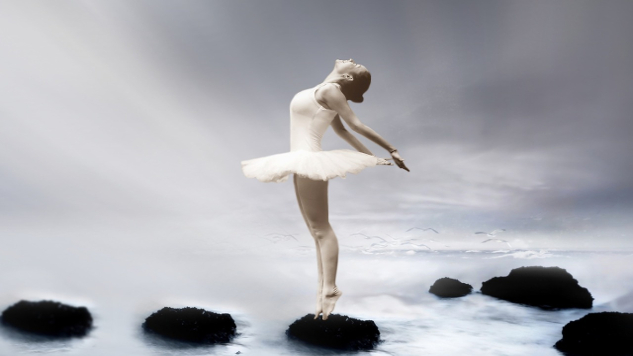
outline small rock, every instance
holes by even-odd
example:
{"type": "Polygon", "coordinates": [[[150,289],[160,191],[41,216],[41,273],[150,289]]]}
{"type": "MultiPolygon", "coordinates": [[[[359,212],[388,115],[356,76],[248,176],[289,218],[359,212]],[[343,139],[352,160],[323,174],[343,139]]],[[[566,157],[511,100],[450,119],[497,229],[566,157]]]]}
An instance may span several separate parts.
{"type": "Polygon", "coordinates": [[[461,297],[471,293],[472,291],[472,286],[468,284],[463,283],[458,280],[445,277],[437,280],[430,288],[429,292],[436,295],[440,297],[449,298],[461,297]]]}
{"type": "Polygon", "coordinates": [[[629,313],[609,312],[602,312],[600,313],[591,313],[578,320],[572,321],[565,325],[562,330],[563,338],[553,346],[560,351],[577,355],[599,355],[603,356],[618,355],[633,355],[633,314],[629,313]]]}
{"type": "Polygon", "coordinates": [[[326,321],[321,318],[314,320],[314,314],[307,314],[290,325],[286,333],[289,337],[297,339],[313,345],[345,350],[369,350],[374,348],[379,342],[380,333],[374,321],[370,320],[361,320],[337,314],[331,314],[326,321]]]}
{"type": "Polygon", "coordinates": [[[495,277],[482,284],[481,293],[512,302],[530,305],[548,309],[575,308],[591,308],[593,299],[588,290],[580,286],[577,281],[564,269],[557,267],[550,267],[532,266],[513,269],[507,277],[495,277]]]}
{"type": "Polygon", "coordinates": [[[230,314],[219,314],[201,309],[188,307],[180,309],[166,307],[149,316],[143,324],[144,329],[169,338],[188,342],[209,344],[229,342],[236,334],[236,325],[230,314]]]}
{"type": "Polygon", "coordinates": [[[24,331],[58,337],[67,337],[82,336],[86,335],[92,326],[93,319],[86,307],[75,307],[67,305],[54,301],[45,300],[36,302],[26,301],[22,300],[4,310],[2,314],[2,323],[24,331]]]}

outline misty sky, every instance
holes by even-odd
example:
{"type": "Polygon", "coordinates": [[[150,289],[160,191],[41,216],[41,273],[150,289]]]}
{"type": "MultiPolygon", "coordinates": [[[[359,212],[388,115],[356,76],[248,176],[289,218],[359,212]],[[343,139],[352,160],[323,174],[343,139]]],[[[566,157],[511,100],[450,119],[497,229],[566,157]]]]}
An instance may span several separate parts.
{"type": "MultiPolygon", "coordinates": [[[[504,228],[517,247],[529,247],[531,236],[540,240],[534,245],[554,246],[564,240],[571,247],[631,247],[633,202],[633,1],[618,1],[164,1],[102,1],[0,1],[0,223],[15,228],[45,224],[72,225],[93,219],[137,219],[148,225],[174,221],[213,236],[232,239],[275,233],[291,233],[310,238],[299,214],[291,182],[266,184],[243,177],[239,161],[289,151],[289,102],[296,92],[319,84],[331,70],[336,58],[352,58],[372,71],[372,85],[363,104],[350,104],[361,120],[398,148],[412,172],[379,166],[329,183],[331,222],[340,236],[359,231],[398,234],[414,226],[434,227],[448,238],[472,238],[472,232],[504,228]]],[[[350,148],[330,130],[324,140],[324,149],[350,148]]],[[[383,149],[362,138],[377,156],[389,156],[383,149]]]]}

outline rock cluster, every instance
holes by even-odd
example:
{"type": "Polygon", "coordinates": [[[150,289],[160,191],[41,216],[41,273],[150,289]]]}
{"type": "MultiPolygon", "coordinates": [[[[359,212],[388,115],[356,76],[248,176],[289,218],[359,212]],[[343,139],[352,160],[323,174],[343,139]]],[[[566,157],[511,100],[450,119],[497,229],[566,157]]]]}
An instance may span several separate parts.
{"type": "Polygon", "coordinates": [[[24,331],[58,337],[67,337],[82,336],[86,335],[91,328],[93,320],[89,311],[84,307],[75,307],[67,305],[54,301],[47,300],[34,302],[22,300],[4,310],[2,314],[2,323],[24,331]]]}
{"type": "Polygon", "coordinates": [[[314,320],[314,314],[307,314],[290,325],[286,332],[289,337],[314,345],[330,348],[345,350],[371,350],[379,343],[380,333],[374,321],[370,320],[361,320],[337,314],[331,314],[327,320],[318,319],[314,320]]]}
{"type": "Polygon", "coordinates": [[[450,298],[461,297],[471,293],[473,288],[469,284],[463,283],[458,280],[445,277],[437,280],[430,288],[429,292],[443,298],[450,298]]]}
{"type": "Polygon", "coordinates": [[[149,316],[143,324],[145,330],[170,338],[188,342],[209,344],[229,342],[236,334],[236,325],[230,314],[219,314],[201,309],[188,307],[179,309],[166,307],[149,316]]]}
{"type": "Polygon", "coordinates": [[[481,293],[512,302],[536,306],[546,309],[579,308],[591,308],[593,299],[588,290],[580,286],[577,281],[565,270],[558,267],[550,267],[532,266],[513,269],[507,277],[495,277],[482,284],[481,293]]]}
{"type": "Polygon", "coordinates": [[[556,343],[555,347],[562,352],[569,353],[576,355],[601,355],[605,356],[614,355],[633,355],[633,314],[629,313],[607,312],[600,313],[591,313],[578,320],[569,322],[562,330],[563,338],[556,343]]]}

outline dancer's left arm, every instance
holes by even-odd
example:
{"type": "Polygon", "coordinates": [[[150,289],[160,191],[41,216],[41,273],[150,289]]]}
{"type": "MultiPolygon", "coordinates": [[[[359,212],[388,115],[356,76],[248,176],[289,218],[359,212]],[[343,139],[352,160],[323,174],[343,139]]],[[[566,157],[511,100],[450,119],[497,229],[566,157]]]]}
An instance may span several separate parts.
{"type": "Polygon", "coordinates": [[[347,130],[341,121],[339,115],[336,115],[332,121],[331,125],[335,133],[347,142],[353,147],[360,152],[365,153],[369,155],[373,155],[371,151],[365,146],[352,134],[347,130]]]}

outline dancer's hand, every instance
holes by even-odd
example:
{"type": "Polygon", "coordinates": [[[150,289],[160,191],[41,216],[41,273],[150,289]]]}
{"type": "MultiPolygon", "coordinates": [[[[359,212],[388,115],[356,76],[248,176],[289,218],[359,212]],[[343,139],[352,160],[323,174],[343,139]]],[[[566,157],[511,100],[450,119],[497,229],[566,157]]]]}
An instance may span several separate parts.
{"type": "Polygon", "coordinates": [[[391,159],[386,159],[377,157],[378,161],[377,165],[393,165],[393,163],[388,161],[391,159]]]}
{"type": "Polygon", "coordinates": [[[410,171],[406,166],[404,163],[404,159],[401,157],[400,156],[397,150],[390,153],[394,161],[398,167],[407,171],[407,172],[411,172],[410,171]]]}

